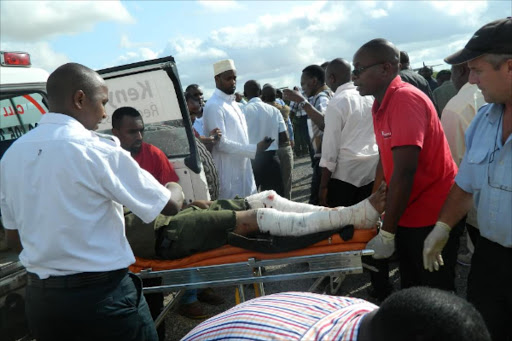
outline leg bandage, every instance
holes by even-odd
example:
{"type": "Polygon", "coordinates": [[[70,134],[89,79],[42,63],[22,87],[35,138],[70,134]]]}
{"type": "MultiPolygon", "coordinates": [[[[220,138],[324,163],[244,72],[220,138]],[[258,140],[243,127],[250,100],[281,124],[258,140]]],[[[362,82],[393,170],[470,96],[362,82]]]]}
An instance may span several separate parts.
{"type": "Polygon", "coordinates": [[[246,197],[246,200],[251,208],[251,209],[268,208],[273,208],[278,211],[285,212],[292,212],[299,213],[314,212],[325,211],[329,210],[329,208],[313,205],[295,202],[291,201],[280,196],[273,190],[268,190],[246,197]]]}
{"type": "Polygon", "coordinates": [[[301,236],[331,230],[348,225],[354,225],[355,228],[362,229],[374,228],[380,215],[372,206],[366,198],[365,200],[353,206],[341,208],[334,210],[300,213],[290,212],[282,212],[269,208],[263,208],[257,209],[257,221],[260,231],[269,233],[278,236],[301,236]]]}

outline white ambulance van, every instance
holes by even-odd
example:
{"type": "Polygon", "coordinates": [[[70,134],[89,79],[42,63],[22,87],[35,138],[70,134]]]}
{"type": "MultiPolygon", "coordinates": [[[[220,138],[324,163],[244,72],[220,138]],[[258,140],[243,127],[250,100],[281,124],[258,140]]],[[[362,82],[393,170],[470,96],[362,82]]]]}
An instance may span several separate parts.
{"type": "MultiPolygon", "coordinates": [[[[145,123],[144,140],[158,147],[166,154],[176,170],[185,194],[185,200],[188,204],[194,200],[209,200],[210,196],[205,175],[202,169],[189,115],[173,56],[125,65],[97,71],[107,82],[109,90],[109,101],[106,107],[108,118],[100,125],[98,132],[111,134],[111,115],[117,107],[131,106],[140,111],[145,123]]],[[[15,140],[32,129],[36,128],[41,117],[48,112],[46,92],[46,82],[49,74],[44,70],[31,67],[30,55],[23,52],[0,52],[0,162],[4,153],[15,140]]],[[[29,339],[24,314],[24,288],[26,284],[26,271],[19,261],[17,255],[6,247],[0,212],[0,339],[4,341],[29,339]]]]}
{"type": "MultiPolygon", "coordinates": [[[[7,148],[19,137],[36,127],[42,115],[48,112],[46,101],[46,82],[49,75],[45,70],[31,67],[30,55],[23,52],[0,52],[0,161],[7,148]]],[[[0,225],[0,335],[2,340],[16,340],[24,337],[27,333],[27,328],[24,316],[24,288],[26,284],[26,271],[18,260],[16,253],[10,251],[6,246],[3,227],[0,225]]]]}

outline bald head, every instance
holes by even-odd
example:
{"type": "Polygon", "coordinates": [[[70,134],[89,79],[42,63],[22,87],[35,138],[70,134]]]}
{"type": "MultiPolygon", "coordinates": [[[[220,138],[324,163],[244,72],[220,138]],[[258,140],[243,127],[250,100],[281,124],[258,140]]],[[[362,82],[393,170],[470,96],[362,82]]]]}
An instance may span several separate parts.
{"type": "Polygon", "coordinates": [[[261,95],[261,98],[263,102],[271,103],[276,101],[276,90],[272,85],[268,84],[267,83],[265,87],[264,85],[261,95]]]}
{"type": "Polygon", "coordinates": [[[326,83],[334,92],[341,85],[346,83],[351,80],[351,66],[349,62],[344,59],[340,58],[336,58],[329,63],[326,69],[326,83]]]}
{"type": "Polygon", "coordinates": [[[83,65],[76,63],[68,63],[59,67],[49,76],[46,87],[47,88],[48,100],[51,111],[61,112],[64,107],[69,105],[72,97],[77,91],[81,90],[89,97],[95,96],[95,89],[100,85],[104,85],[104,82],[100,76],[93,70],[83,65]]]}
{"type": "Polygon", "coordinates": [[[249,100],[255,97],[259,97],[261,93],[261,87],[259,83],[254,80],[250,80],[245,83],[244,88],[244,94],[249,100]]]}
{"type": "Polygon", "coordinates": [[[390,64],[398,66],[400,59],[400,52],[394,44],[385,39],[381,38],[377,38],[370,41],[365,44],[359,49],[357,53],[366,53],[372,56],[379,62],[389,62],[390,64]]]}
{"type": "Polygon", "coordinates": [[[384,95],[388,86],[398,74],[399,59],[400,53],[398,49],[390,42],[384,39],[380,38],[371,40],[362,46],[356,53],[353,58],[354,69],[353,76],[354,85],[358,88],[359,93],[364,96],[368,95],[372,95],[380,102],[384,95]]]}
{"type": "Polygon", "coordinates": [[[46,87],[47,89],[49,108],[51,112],[61,113],[75,118],[88,129],[95,129],[102,118],[106,117],[103,107],[108,100],[108,90],[105,82],[97,72],[83,65],[76,63],[68,63],[59,67],[49,76],[46,87]]]}

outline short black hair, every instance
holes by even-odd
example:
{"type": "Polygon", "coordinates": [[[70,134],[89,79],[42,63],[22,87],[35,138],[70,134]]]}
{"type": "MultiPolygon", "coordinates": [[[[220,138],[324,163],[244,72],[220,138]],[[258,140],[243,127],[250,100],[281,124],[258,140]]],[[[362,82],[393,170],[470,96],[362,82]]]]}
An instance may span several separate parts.
{"type": "Polygon", "coordinates": [[[438,72],[436,76],[436,79],[446,80],[450,80],[451,76],[451,71],[446,69],[438,72]]]}
{"type": "Polygon", "coordinates": [[[115,130],[120,128],[122,119],[126,116],[133,117],[142,117],[139,111],[132,107],[121,107],[117,109],[113,112],[112,119],[112,126],[115,130]]]}
{"type": "Polygon", "coordinates": [[[198,84],[191,84],[187,86],[185,90],[185,93],[189,93],[192,89],[196,89],[200,87],[199,86],[198,84]]]}
{"type": "Polygon", "coordinates": [[[415,287],[402,290],[388,297],[382,304],[373,318],[372,325],[372,333],[375,340],[412,341],[416,340],[429,341],[457,341],[461,340],[470,341],[491,341],[490,335],[480,314],[469,302],[447,291],[424,287],[415,287]]]}
{"type": "Polygon", "coordinates": [[[407,52],[405,51],[400,51],[400,63],[403,64],[409,64],[410,60],[409,62],[409,56],[407,52]]]}
{"type": "Polygon", "coordinates": [[[323,68],[321,66],[313,64],[308,66],[304,69],[303,68],[302,73],[307,75],[307,76],[311,78],[315,78],[322,84],[326,83],[325,82],[325,72],[323,68]]]}

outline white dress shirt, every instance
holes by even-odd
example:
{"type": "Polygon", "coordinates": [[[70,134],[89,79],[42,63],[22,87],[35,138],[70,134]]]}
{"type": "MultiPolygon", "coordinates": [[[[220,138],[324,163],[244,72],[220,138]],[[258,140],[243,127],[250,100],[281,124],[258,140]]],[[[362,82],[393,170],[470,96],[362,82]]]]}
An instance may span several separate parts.
{"type": "Polygon", "coordinates": [[[19,259],[29,272],[35,273],[42,279],[52,276],[66,275],[82,272],[99,272],[126,268],[136,260],[126,239],[122,204],[126,206],[144,221],[149,222],[156,218],[170,198],[170,192],[156,181],[153,176],[139,167],[130,154],[122,149],[118,139],[113,137],[103,137],[86,129],[75,119],[64,114],[47,113],[42,118],[37,128],[18,139],[5,153],[0,164],[0,201],[3,223],[6,229],[18,229],[23,249],[19,259]]]}
{"type": "Polygon", "coordinates": [[[210,131],[218,127],[222,132],[222,138],[213,148],[213,158],[218,171],[220,183],[219,199],[231,199],[236,196],[245,197],[250,195],[256,193],[256,187],[251,165],[250,159],[255,157],[257,146],[249,142],[246,120],[238,104],[235,100],[235,96],[226,94],[217,88],[211,97],[207,102],[204,108],[203,118],[205,131],[210,131]]]}
{"type": "Polygon", "coordinates": [[[374,181],[379,155],[374,133],[371,108],[374,100],[372,96],[361,96],[351,81],[338,87],[334,96],[330,101],[325,112],[325,125],[320,166],[326,168],[332,173],[331,177],[351,184],[357,187],[361,187],[374,181]]]}
{"type": "Polygon", "coordinates": [[[197,119],[194,121],[193,127],[197,132],[200,136],[209,136],[204,133],[204,128],[203,117],[199,118],[195,118],[197,119]]]}
{"type": "Polygon", "coordinates": [[[479,108],[486,103],[481,92],[478,88],[476,84],[471,85],[468,81],[446,105],[442,113],[441,122],[455,163],[459,166],[465,153],[465,144],[464,135],[466,130],[476,114],[479,108]]]}
{"type": "Polygon", "coordinates": [[[286,126],[283,117],[278,109],[270,105],[265,103],[260,98],[254,97],[245,106],[243,110],[246,120],[248,128],[249,140],[250,144],[256,144],[262,140],[266,136],[270,137],[275,140],[267,150],[267,151],[276,150],[278,149],[279,133],[286,131],[286,126]]]}
{"type": "MultiPolygon", "coordinates": [[[[442,111],[441,122],[455,163],[459,166],[466,151],[465,140],[465,133],[471,122],[477,113],[479,108],[486,103],[481,92],[478,88],[476,84],[471,84],[468,82],[463,86],[455,96],[451,98],[442,111]]],[[[474,227],[478,227],[476,208],[474,207],[468,212],[467,223],[474,227]]]]}

